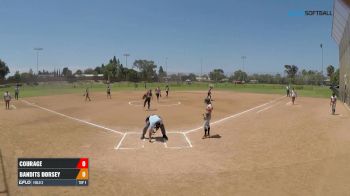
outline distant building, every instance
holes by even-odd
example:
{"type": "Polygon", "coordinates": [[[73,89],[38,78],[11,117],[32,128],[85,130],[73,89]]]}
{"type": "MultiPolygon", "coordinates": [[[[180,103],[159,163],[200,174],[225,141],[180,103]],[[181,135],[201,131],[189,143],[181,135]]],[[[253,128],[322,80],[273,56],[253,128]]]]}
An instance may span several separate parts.
{"type": "Polygon", "coordinates": [[[96,74],[98,75],[92,74],[78,74],[80,75],[77,74],[73,76],[76,76],[74,77],[81,78],[91,78],[98,77],[102,77],[105,75],[101,74],[96,74]]]}
{"type": "Polygon", "coordinates": [[[210,79],[208,77],[204,76],[196,76],[196,81],[200,81],[198,82],[205,81],[210,81],[210,79]]]}

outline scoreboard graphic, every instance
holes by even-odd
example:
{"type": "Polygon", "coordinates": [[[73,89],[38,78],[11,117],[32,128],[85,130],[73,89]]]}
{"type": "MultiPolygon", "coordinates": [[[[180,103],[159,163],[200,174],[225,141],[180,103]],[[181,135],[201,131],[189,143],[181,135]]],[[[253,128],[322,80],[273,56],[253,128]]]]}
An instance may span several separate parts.
{"type": "Polygon", "coordinates": [[[88,170],[89,166],[89,162],[88,158],[18,158],[18,186],[88,186],[89,172],[88,170]]]}

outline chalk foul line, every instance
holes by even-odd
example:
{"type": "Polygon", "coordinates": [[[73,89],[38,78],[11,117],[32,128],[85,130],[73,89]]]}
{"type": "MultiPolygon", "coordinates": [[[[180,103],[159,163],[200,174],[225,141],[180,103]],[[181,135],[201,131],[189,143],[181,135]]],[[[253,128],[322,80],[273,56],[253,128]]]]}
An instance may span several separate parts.
{"type": "MultiPolygon", "coordinates": [[[[209,124],[214,125],[230,119],[238,117],[244,114],[259,108],[263,107],[267,105],[275,102],[281,99],[285,98],[285,96],[278,98],[263,104],[257,106],[241,112],[226,117],[218,120],[211,123],[209,124]]],[[[185,131],[184,134],[187,134],[198,131],[202,129],[203,129],[202,125],[201,127],[199,127],[185,131]]]]}
{"type": "Polygon", "coordinates": [[[83,120],[70,116],[60,113],[44,107],[37,105],[33,103],[31,103],[25,100],[20,100],[23,102],[34,107],[47,111],[60,116],[73,120],[77,121],[81,123],[85,124],[102,129],[112,132],[122,135],[125,133],[120,132],[110,128],[106,127],[93,123],[83,120]]]}

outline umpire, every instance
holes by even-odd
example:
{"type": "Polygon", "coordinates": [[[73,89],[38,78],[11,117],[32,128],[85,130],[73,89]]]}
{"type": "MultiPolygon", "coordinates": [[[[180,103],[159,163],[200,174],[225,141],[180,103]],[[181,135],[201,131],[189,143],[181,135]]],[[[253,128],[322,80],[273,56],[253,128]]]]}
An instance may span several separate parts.
{"type": "Polygon", "coordinates": [[[151,142],[153,130],[154,129],[158,130],[160,127],[163,137],[163,138],[166,142],[168,139],[166,132],[162,119],[157,115],[151,115],[146,118],[146,124],[143,130],[143,132],[141,138],[141,139],[145,139],[145,135],[148,130],[149,132],[149,142],[151,142]]]}

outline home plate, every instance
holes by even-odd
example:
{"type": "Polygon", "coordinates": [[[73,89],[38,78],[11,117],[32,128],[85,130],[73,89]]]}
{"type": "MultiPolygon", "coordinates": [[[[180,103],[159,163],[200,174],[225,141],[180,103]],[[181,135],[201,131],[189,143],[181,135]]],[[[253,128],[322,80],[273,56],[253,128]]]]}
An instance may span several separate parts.
{"type": "Polygon", "coordinates": [[[169,132],[167,133],[169,140],[165,143],[165,147],[168,148],[173,148],[177,149],[186,148],[190,148],[191,146],[187,140],[185,134],[184,134],[180,132],[169,132]]]}
{"type": "Polygon", "coordinates": [[[130,133],[126,133],[125,137],[120,146],[119,149],[137,149],[144,148],[144,144],[145,140],[141,140],[140,137],[141,137],[141,133],[129,132],[130,133]]]}

